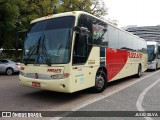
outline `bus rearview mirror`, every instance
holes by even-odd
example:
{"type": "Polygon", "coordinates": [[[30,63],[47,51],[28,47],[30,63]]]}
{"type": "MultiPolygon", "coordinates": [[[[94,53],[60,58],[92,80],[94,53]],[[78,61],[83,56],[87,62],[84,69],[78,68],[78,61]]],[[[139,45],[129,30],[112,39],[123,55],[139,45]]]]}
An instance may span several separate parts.
{"type": "Polygon", "coordinates": [[[89,34],[90,32],[87,27],[83,27],[75,26],[74,29],[74,31],[78,32],[76,33],[89,34]]]}
{"type": "Polygon", "coordinates": [[[76,33],[81,33],[81,30],[79,26],[75,26],[74,29],[74,31],[78,32],[76,33]]]}

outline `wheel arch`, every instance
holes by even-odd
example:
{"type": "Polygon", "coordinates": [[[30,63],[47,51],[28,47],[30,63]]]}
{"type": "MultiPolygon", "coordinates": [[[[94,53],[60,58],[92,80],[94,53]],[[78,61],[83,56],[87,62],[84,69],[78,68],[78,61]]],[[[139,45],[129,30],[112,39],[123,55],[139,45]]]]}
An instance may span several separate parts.
{"type": "Polygon", "coordinates": [[[106,74],[106,78],[108,82],[108,74],[107,76],[108,73],[106,67],[102,66],[98,68],[97,71],[98,73],[98,71],[102,71],[106,74]]]}
{"type": "Polygon", "coordinates": [[[12,72],[15,72],[13,68],[11,67],[7,67],[5,71],[8,71],[6,70],[10,68],[14,71],[12,72]]]}

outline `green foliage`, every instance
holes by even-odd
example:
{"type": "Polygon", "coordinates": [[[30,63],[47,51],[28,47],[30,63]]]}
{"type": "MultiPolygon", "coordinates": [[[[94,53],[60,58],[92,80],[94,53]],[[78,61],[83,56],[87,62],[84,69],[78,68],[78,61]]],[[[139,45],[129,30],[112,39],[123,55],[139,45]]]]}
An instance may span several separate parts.
{"type": "Polygon", "coordinates": [[[91,10],[92,2],[89,0],[63,0],[62,4],[59,6],[60,11],[59,9],[60,12],[77,11],[83,11],[90,12],[91,10]]]}
{"type": "Polygon", "coordinates": [[[58,11],[60,12],[75,11],[84,11],[92,14],[98,17],[102,17],[107,14],[107,10],[105,6],[103,1],[101,0],[62,0],[62,4],[60,6],[59,4],[58,11]]]}
{"type": "Polygon", "coordinates": [[[37,18],[42,17],[50,13],[56,13],[72,11],[85,11],[95,15],[98,17],[102,17],[107,14],[107,9],[106,9],[102,0],[0,0],[0,48],[2,47],[6,49],[10,49],[13,48],[13,43],[14,43],[16,39],[16,35],[18,31],[21,31],[29,28],[29,25],[31,21],[37,18]]]}
{"type": "Polygon", "coordinates": [[[16,25],[15,27],[16,18],[19,16],[19,9],[17,5],[16,7],[16,3],[19,1],[15,0],[14,1],[12,0],[0,0],[0,49],[3,44],[5,40],[5,43],[7,43],[6,47],[10,46],[11,42],[10,39],[14,38],[13,32],[15,32],[16,25]]]}
{"type": "Polygon", "coordinates": [[[90,8],[92,8],[90,13],[98,17],[103,18],[104,15],[107,15],[108,12],[106,7],[105,6],[104,2],[101,0],[91,0],[92,4],[92,7],[90,8]]]}

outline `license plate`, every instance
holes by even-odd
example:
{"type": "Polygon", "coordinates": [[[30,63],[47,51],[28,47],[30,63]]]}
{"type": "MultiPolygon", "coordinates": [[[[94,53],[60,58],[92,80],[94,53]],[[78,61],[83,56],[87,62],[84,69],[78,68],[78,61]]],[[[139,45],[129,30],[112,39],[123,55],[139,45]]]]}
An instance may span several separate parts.
{"type": "Polygon", "coordinates": [[[39,87],[42,85],[38,82],[32,82],[32,86],[39,87]]]}

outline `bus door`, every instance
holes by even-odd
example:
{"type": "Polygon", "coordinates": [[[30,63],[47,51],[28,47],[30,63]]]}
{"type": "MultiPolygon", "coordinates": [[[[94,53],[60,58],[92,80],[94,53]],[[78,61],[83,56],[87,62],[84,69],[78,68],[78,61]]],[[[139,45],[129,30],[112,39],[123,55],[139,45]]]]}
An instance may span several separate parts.
{"type": "MultiPolygon", "coordinates": [[[[92,72],[93,70],[93,66],[87,62],[88,60],[91,47],[91,46],[87,44],[87,35],[77,34],[76,34],[74,46],[73,55],[73,62],[72,73],[74,73],[73,76],[74,83],[72,84],[75,88],[77,90],[83,89],[89,87],[93,86],[93,84],[91,80],[94,78],[92,78],[93,76],[89,73],[94,73],[92,72]]],[[[95,61],[92,61],[93,65],[95,61]]]]}

